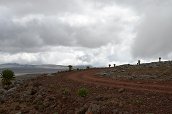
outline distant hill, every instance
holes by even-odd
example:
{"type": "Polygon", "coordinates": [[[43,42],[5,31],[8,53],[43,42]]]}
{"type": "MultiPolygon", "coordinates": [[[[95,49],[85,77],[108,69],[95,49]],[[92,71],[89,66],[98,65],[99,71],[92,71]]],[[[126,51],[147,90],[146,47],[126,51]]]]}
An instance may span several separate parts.
{"type": "MultiPolygon", "coordinates": [[[[68,66],[60,65],[47,64],[37,65],[22,64],[14,63],[7,63],[5,64],[0,64],[0,72],[5,69],[9,69],[13,70],[16,75],[28,74],[32,74],[47,73],[53,73],[64,70],[68,70],[68,66]]],[[[73,69],[78,69],[76,68],[82,69],[86,69],[87,66],[85,65],[76,65],[78,66],[73,66],[73,69]]],[[[89,65],[88,65],[88,66],[92,67],[89,65]]]]}
{"type": "Polygon", "coordinates": [[[24,64],[12,63],[8,63],[6,64],[0,64],[0,72],[4,69],[10,69],[14,71],[15,73],[15,74],[19,75],[24,74],[30,74],[45,73],[52,73],[63,70],[67,70],[68,68],[67,66],[59,65],[46,64],[40,65],[32,65],[24,64]]]}
{"type": "Polygon", "coordinates": [[[62,69],[67,68],[67,66],[59,65],[48,64],[36,65],[23,64],[13,63],[8,63],[6,64],[0,64],[0,68],[42,68],[55,69],[62,69]]]}

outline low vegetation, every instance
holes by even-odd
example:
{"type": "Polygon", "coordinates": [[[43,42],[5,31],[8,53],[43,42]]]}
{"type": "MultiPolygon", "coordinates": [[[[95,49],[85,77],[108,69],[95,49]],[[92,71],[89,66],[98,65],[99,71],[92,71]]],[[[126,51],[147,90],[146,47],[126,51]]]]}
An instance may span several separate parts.
{"type": "Polygon", "coordinates": [[[78,88],[78,96],[82,97],[86,97],[88,94],[88,89],[84,88],[80,88],[79,90],[78,88]]]}
{"type": "Polygon", "coordinates": [[[64,88],[62,91],[64,95],[70,95],[70,90],[68,88],[64,88]]]}
{"type": "Polygon", "coordinates": [[[3,87],[5,85],[9,85],[13,82],[10,81],[13,80],[15,77],[14,72],[12,70],[9,69],[3,70],[1,74],[2,81],[1,79],[2,83],[3,87]]]}

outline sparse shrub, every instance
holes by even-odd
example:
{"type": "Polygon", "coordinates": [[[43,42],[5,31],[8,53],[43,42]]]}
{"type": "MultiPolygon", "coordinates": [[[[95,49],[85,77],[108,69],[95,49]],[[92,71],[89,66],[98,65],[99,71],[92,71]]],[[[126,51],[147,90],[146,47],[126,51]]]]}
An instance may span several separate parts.
{"type": "Polygon", "coordinates": [[[86,97],[88,94],[88,89],[84,88],[80,88],[78,91],[78,95],[81,97],[86,97]]]}
{"type": "Polygon", "coordinates": [[[63,89],[63,94],[66,95],[70,95],[70,90],[66,88],[63,89]]]}
{"type": "Polygon", "coordinates": [[[88,67],[87,65],[86,69],[90,69],[89,65],[88,67]]]}
{"type": "Polygon", "coordinates": [[[159,62],[161,62],[161,57],[159,57],[159,62]]]}
{"type": "Polygon", "coordinates": [[[132,103],[134,105],[142,105],[143,103],[143,99],[132,99],[130,103],[132,103]]]}
{"type": "Polygon", "coordinates": [[[1,74],[2,78],[1,82],[2,80],[2,85],[9,85],[13,82],[10,81],[12,80],[16,77],[13,76],[15,76],[13,71],[9,69],[5,69],[7,70],[3,70],[1,74]]]}

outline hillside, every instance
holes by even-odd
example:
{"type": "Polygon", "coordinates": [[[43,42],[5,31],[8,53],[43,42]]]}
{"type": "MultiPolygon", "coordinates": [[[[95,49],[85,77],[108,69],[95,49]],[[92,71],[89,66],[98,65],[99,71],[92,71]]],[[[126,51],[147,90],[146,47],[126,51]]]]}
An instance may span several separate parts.
{"type": "Polygon", "coordinates": [[[11,114],[21,113],[27,114],[31,113],[32,114],[84,114],[138,114],[170,114],[172,111],[172,65],[170,60],[165,62],[150,63],[138,65],[123,65],[115,67],[109,68],[93,68],[85,70],[66,72],[55,73],[50,77],[47,75],[43,75],[33,79],[26,80],[18,86],[11,89],[7,91],[4,91],[4,95],[3,100],[1,97],[0,113],[6,114],[10,113],[11,114]],[[81,97],[78,93],[79,88],[84,88],[88,90],[88,94],[84,97],[81,97]]]}

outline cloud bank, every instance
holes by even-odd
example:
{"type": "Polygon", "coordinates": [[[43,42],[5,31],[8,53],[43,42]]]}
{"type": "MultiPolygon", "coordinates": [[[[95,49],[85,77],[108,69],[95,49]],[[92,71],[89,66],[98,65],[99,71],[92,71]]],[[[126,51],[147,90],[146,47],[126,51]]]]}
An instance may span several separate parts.
{"type": "Polygon", "coordinates": [[[32,0],[27,1],[25,0],[15,0],[11,1],[7,0],[0,0],[0,57],[1,55],[0,63],[13,62],[35,64],[52,64],[91,64],[97,66],[102,66],[111,63],[111,64],[115,63],[119,64],[126,63],[133,63],[139,59],[151,60],[160,56],[166,59],[170,59],[172,46],[170,45],[172,33],[171,32],[172,26],[171,22],[172,14],[172,1],[170,0],[163,1],[157,0],[145,0],[141,1],[135,0],[74,0],[51,0],[47,1],[37,0],[38,1],[32,0]]]}

